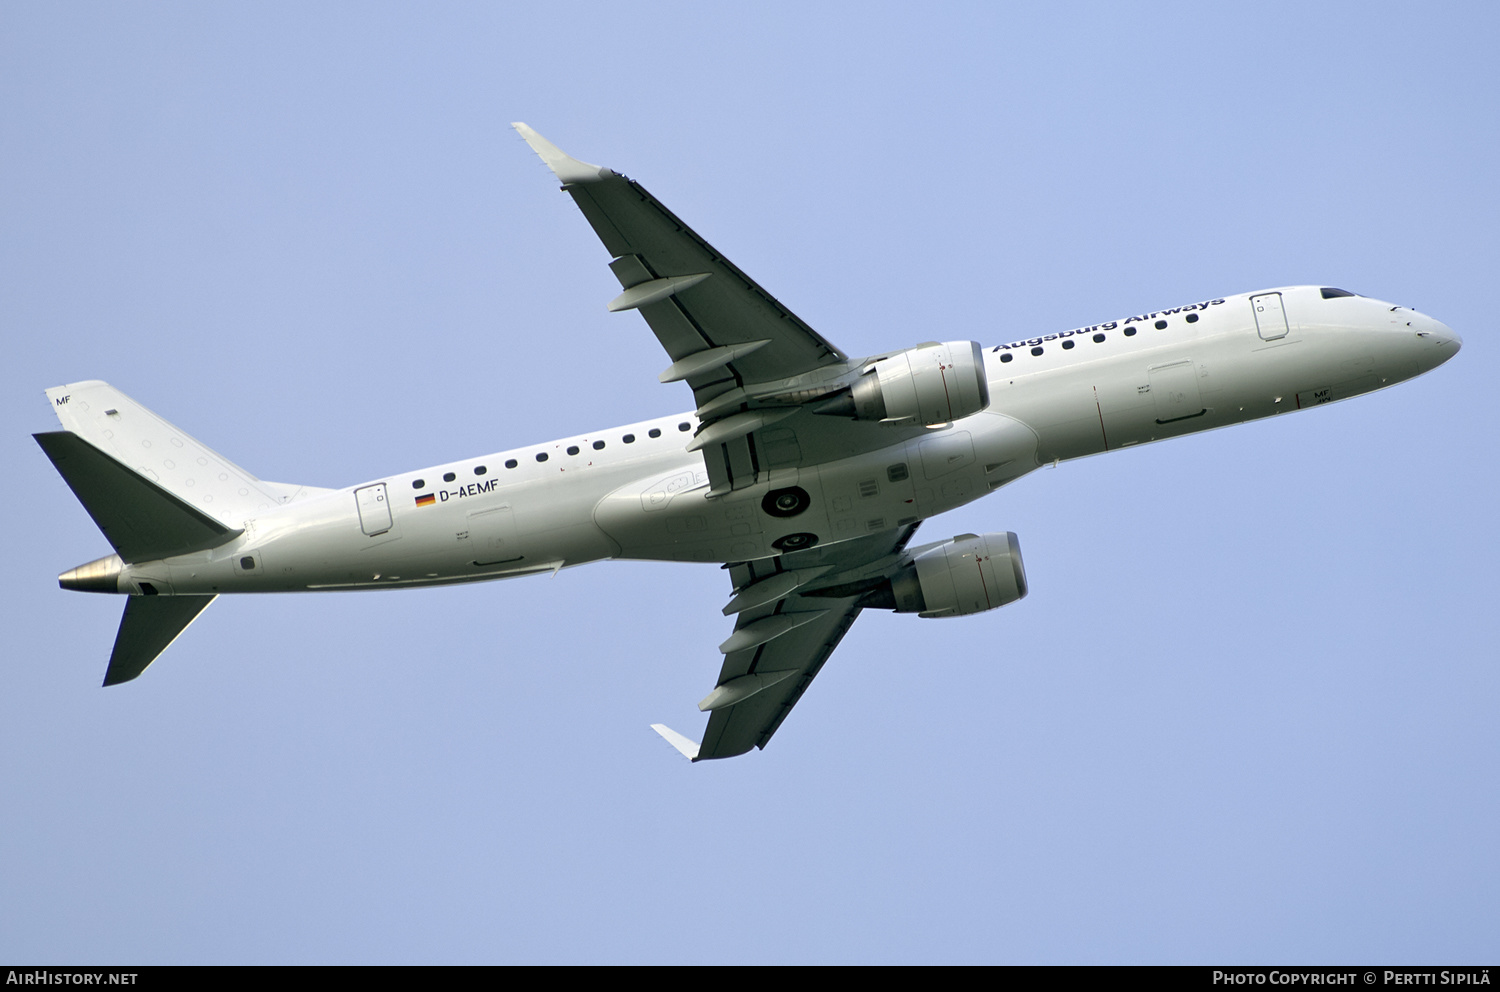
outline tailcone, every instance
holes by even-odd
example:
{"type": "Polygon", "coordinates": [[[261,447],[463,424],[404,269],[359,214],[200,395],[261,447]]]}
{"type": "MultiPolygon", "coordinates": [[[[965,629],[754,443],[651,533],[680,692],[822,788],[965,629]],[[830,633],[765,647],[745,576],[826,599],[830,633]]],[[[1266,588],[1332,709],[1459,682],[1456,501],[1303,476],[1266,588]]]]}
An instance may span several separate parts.
{"type": "Polygon", "coordinates": [[[59,586],[64,589],[89,592],[120,593],[119,580],[123,570],[123,562],[118,554],[112,554],[106,557],[84,564],[58,575],[59,586]]]}

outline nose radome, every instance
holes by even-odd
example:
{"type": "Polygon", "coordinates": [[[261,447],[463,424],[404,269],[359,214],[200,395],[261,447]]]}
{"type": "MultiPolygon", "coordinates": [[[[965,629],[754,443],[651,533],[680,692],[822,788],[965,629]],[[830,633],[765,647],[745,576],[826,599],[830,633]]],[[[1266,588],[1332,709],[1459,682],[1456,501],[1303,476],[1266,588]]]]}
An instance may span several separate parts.
{"type": "Polygon", "coordinates": [[[1460,336],[1441,322],[1431,318],[1425,318],[1425,326],[1418,332],[1418,338],[1424,343],[1423,354],[1419,360],[1426,371],[1445,363],[1461,350],[1462,340],[1460,336]]]}
{"type": "Polygon", "coordinates": [[[1443,333],[1451,345],[1455,353],[1461,349],[1463,344],[1462,338],[1445,325],[1440,325],[1443,333]]]}
{"type": "Polygon", "coordinates": [[[1446,325],[1439,321],[1429,318],[1430,326],[1429,332],[1436,340],[1439,346],[1452,349],[1453,354],[1462,348],[1462,340],[1460,336],[1446,325]]]}

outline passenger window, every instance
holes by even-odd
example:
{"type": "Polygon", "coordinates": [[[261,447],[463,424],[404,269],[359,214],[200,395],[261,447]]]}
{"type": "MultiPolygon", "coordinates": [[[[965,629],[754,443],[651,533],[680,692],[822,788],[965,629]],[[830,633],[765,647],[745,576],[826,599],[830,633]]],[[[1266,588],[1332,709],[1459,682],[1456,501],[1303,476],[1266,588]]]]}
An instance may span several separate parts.
{"type": "Polygon", "coordinates": [[[580,449],[576,446],[569,446],[566,450],[570,456],[576,456],[579,452],[580,449]]]}
{"type": "Polygon", "coordinates": [[[1092,340],[1096,343],[1102,343],[1106,338],[1105,334],[1101,333],[1095,333],[1092,340]]]}
{"type": "Polygon", "coordinates": [[[649,437],[654,438],[659,438],[661,435],[661,430],[656,428],[651,428],[648,432],[649,437]]]}
{"type": "Polygon", "coordinates": [[[1062,349],[1067,350],[1071,349],[1075,346],[1075,342],[1071,339],[1067,339],[1062,342],[1062,349]]]}
{"type": "Polygon", "coordinates": [[[624,443],[629,444],[634,443],[636,439],[635,435],[631,434],[626,434],[622,439],[624,443]]]}
{"type": "Polygon", "coordinates": [[[1199,319],[1199,315],[1195,313],[1189,313],[1185,319],[1187,323],[1196,323],[1199,319]]]}
{"type": "Polygon", "coordinates": [[[678,426],[679,431],[685,432],[691,430],[691,424],[687,422],[681,422],[678,426]]]}
{"type": "Polygon", "coordinates": [[[446,482],[450,482],[455,481],[456,477],[455,473],[451,472],[448,472],[443,474],[443,480],[446,482]]]}
{"type": "Polygon", "coordinates": [[[592,447],[596,450],[602,450],[605,446],[605,442],[601,440],[598,440],[593,443],[592,447]]]}
{"type": "Polygon", "coordinates": [[[1013,361],[1014,356],[1008,351],[999,356],[1002,363],[1009,362],[1013,361]]]}
{"type": "Polygon", "coordinates": [[[419,490],[425,487],[425,480],[420,478],[414,480],[412,484],[413,488],[419,490]]]}
{"type": "Polygon", "coordinates": [[[1167,320],[1157,320],[1153,326],[1157,329],[1165,329],[1168,325],[1167,320]]]}
{"type": "Polygon", "coordinates": [[[513,469],[518,467],[518,463],[516,459],[507,459],[504,466],[508,469],[513,469]]]}
{"type": "Polygon", "coordinates": [[[1136,335],[1136,328],[1132,326],[1125,328],[1123,334],[1128,337],[1136,335]]]}
{"type": "Polygon", "coordinates": [[[548,460],[548,454],[545,452],[539,452],[535,457],[538,462],[544,462],[548,460]]]}
{"type": "Polygon", "coordinates": [[[1043,354],[1044,348],[1040,346],[1036,346],[1031,349],[1031,354],[1034,356],[1039,356],[1043,354]]]}
{"type": "Polygon", "coordinates": [[[482,476],[486,474],[487,470],[486,466],[481,465],[475,467],[474,472],[475,476],[482,476]]]}

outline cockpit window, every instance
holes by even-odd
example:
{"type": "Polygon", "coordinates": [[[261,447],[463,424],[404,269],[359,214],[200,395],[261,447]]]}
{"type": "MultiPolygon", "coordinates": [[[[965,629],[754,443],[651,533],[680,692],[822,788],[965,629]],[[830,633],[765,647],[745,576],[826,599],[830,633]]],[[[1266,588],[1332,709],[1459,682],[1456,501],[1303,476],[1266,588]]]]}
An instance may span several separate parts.
{"type": "Polygon", "coordinates": [[[1344,297],[1353,297],[1358,295],[1348,291],[1336,288],[1325,287],[1321,289],[1321,294],[1323,299],[1328,299],[1344,297]]]}

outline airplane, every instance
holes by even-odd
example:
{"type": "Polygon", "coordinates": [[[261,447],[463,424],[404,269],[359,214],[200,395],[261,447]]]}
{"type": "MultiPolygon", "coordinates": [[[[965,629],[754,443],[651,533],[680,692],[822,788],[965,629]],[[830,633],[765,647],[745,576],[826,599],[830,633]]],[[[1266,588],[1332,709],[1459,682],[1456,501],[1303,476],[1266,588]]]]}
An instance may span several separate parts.
{"type": "Polygon", "coordinates": [[[631,179],[569,156],[522,122],[513,127],[550,169],[604,244],[622,289],[606,309],[639,312],[670,359],[658,379],[692,389],[695,411],[380,477],[338,490],[263,481],[102,381],[83,381],[45,391],[63,429],[33,436],[114,548],[114,553],[60,574],[61,588],[128,596],[103,685],[136,679],[221,593],[386,589],[489,580],[544,573],[609,558],[717,563],[729,574],[732,624],[716,685],[698,705],[709,717],[699,742],[658,723],[652,727],[691,761],[725,758],[766,746],[864,608],[945,619],[997,609],[1028,595],[1018,538],[1011,532],[968,534],[912,546],[921,521],[980,498],[1045,465],[1335,402],[1415,377],[1453,358],[1463,343],[1449,327],[1419,312],[1333,287],[1303,285],[1218,297],[986,347],[974,341],[930,342],[854,359],[813,330],[631,179]]]}

